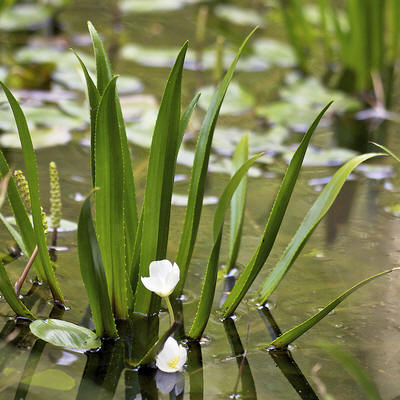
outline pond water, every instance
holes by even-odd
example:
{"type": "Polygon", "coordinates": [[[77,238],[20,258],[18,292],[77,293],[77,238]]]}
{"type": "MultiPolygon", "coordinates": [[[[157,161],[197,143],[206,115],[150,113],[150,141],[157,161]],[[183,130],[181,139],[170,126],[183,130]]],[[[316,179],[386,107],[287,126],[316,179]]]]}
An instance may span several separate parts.
{"type": "MultiPolygon", "coordinates": [[[[76,222],[82,200],[90,188],[88,133],[88,112],[77,64],[67,48],[73,47],[91,63],[90,41],[86,29],[86,21],[90,20],[103,35],[116,73],[121,75],[121,96],[134,158],[138,196],[142,198],[145,184],[147,149],[158,103],[172,62],[180,45],[187,39],[193,43],[185,71],[183,103],[187,104],[197,91],[202,91],[207,105],[207,86],[214,85],[216,37],[225,37],[224,58],[231,61],[231,54],[255,24],[262,25],[250,50],[244,54],[217,128],[206,193],[211,203],[204,207],[200,229],[183,302],[185,325],[189,326],[194,316],[211,244],[212,219],[215,208],[214,198],[220,195],[230,173],[229,157],[242,133],[251,132],[252,151],[267,151],[261,162],[251,170],[239,267],[243,267],[255,251],[290,155],[304,128],[330,98],[337,99],[337,113],[356,108],[358,103],[341,92],[328,91],[317,81],[304,79],[295,72],[292,53],[285,43],[285,36],[275,1],[253,1],[246,5],[221,2],[171,1],[73,1],[57,12],[50,24],[32,23],[37,28],[31,32],[6,30],[0,17],[0,73],[17,86],[21,80],[25,89],[16,91],[30,122],[37,151],[42,194],[48,192],[48,162],[57,161],[63,197],[63,218],[76,222]],[[201,18],[207,20],[205,38],[200,42],[197,32],[201,18]],[[39,66],[35,77],[23,75],[34,65],[39,66]],[[51,90],[41,91],[37,80],[44,80],[51,90]],[[50,62],[50,75],[42,65],[50,62]]],[[[9,399],[126,399],[164,398],[199,399],[237,398],[250,399],[322,399],[324,389],[335,399],[365,399],[365,395],[348,373],[319,346],[321,340],[337,345],[357,358],[377,385],[383,399],[394,399],[400,395],[399,362],[400,311],[398,305],[399,279],[396,272],[372,283],[354,294],[312,330],[297,340],[291,348],[291,362],[275,361],[264,349],[272,338],[266,310],[260,310],[250,301],[241,303],[234,319],[223,324],[213,313],[200,346],[190,345],[189,368],[182,374],[164,375],[151,370],[134,370],[125,360],[126,342],[108,343],[103,353],[86,354],[60,349],[35,339],[23,321],[16,322],[11,311],[3,300],[0,304],[0,399],[9,399]],[[243,364],[240,355],[245,348],[248,356],[243,364]]],[[[344,186],[332,209],[316,230],[291,270],[270,300],[270,313],[282,332],[301,322],[358,281],[397,264],[400,250],[399,221],[394,215],[399,196],[398,168],[388,159],[374,162],[360,168],[344,186]]],[[[309,153],[272,254],[253,287],[254,291],[277,261],[328,177],[357,150],[367,150],[370,138],[386,140],[385,144],[396,152],[398,145],[398,124],[387,122],[372,133],[371,124],[331,118],[323,120],[312,142],[314,153],[309,153]]],[[[80,277],[75,232],[59,233],[56,271],[69,308],[62,317],[69,321],[90,326],[86,294],[80,277]]],[[[179,161],[175,190],[177,204],[184,203],[193,152],[194,136],[204,113],[202,102],[190,126],[179,161]]],[[[11,166],[22,167],[22,155],[16,145],[8,108],[0,104],[1,145],[11,166]]],[[[49,291],[42,287],[26,285],[23,291],[25,300],[39,316],[46,318],[52,310],[49,291]]],[[[184,205],[173,207],[169,259],[175,258],[184,215],[184,205]]],[[[6,267],[11,279],[16,281],[24,266],[24,260],[18,259],[6,267]]],[[[3,229],[0,234],[3,252],[13,242],[3,229]]],[[[215,303],[217,307],[224,290],[222,279],[218,286],[215,303]]],[[[226,261],[228,248],[226,234],[220,261],[226,261]]],[[[161,327],[167,327],[168,317],[165,311],[161,315],[161,327]]],[[[395,97],[393,111],[398,111],[399,100],[395,97]]]]}

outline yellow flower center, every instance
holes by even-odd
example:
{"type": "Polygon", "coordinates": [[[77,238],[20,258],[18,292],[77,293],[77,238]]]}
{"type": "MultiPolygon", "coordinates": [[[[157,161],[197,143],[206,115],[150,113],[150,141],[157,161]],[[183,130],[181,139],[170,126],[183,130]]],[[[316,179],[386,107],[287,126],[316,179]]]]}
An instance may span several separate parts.
{"type": "Polygon", "coordinates": [[[173,359],[168,362],[168,366],[172,369],[177,369],[177,365],[178,365],[179,358],[178,357],[173,359]]]}

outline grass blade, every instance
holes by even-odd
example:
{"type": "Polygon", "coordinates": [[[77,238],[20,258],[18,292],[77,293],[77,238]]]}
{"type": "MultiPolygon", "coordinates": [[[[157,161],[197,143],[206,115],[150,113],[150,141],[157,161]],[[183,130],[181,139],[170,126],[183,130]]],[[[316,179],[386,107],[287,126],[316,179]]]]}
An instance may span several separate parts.
{"type": "Polygon", "coordinates": [[[10,234],[13,238],[19,247],[23,254],[28,255],[30,254],[27,250],[20,234],[13,226],[13,225],[9,223],[2,213],[0,213],[0,219],[3,223],[7,229],[10,234]]]}
{"type": "Polygon", "coordinates": [[[310,139],[320,120],[331,103],[329,103],[319,114],[310,127],[304,136],[291,161],[287,169],[274,203],[268,219],[262,239],[254,255],[240,276],[231,292],[222,306],[223,318],[231,316],[245,295],[267,259],[272,248],[288,205],[292,193],[299,174],[300,170],[310,139]]]}
{"type": "Polygon", "coordinates": [[[94,324],[97,335],[102,338],[105,335],[109,337],[116,337],[117,333],[109,297],[106,295],[108,292],[105,273],[100,251],[95,232],[90,207],[90,197],[88,197],[83,204],[80,213],[78,225],[78,249],[81,275],[88,294],[89,301],[94,324]]]}
{"type": "Polygon", "coordinates": [[[97,87],[100,95],[104,95],[103,94],[109,82],[112,78],[112,72],[109,60],[104,48],[103,44],[96,30],[90,21],[88,23],[88,27],[92,40],[96,63],[97,87]]]}
{"type": "Polygon", "coordinates": [[[218,272],[219,258],[223,228],[224,218],[226,212],[230,204],[232,197],[243,179],[247,175],[248,170],[263,153],[254,156],[243,164],[231,178],[220,198],[217,207],[214,217],[214,243],[210,257],[207,266],[204,281],[196,315],[188,336],[193,339],[199,339],[202,335],[209,319],[214,298],[218,272]]]}
{"type": "Polygon", "coordinates": [[[25,167],[31,199],[33,224],[39,254],[46,278],[48,284],[55,300],[64,303],[64,299],[55,276],[49,255],[43,226],[39,188],[37,165],[36,158],[25,117],[20,106],[14,97],[5,85],[0,82],[6,95],[12,109],[17,127],[18,132],[21,143],[25,167]]]}
{"type": "Polygon", "coordinates": [[[361,155],[353,158],[340,168],[333,176],[329,182],[324,188],[310,209],[278,262],[261,286],[257,299],[260,304],[264,304],[268,299],[271,294],[278,286],[294,262],[314,230],[318,224],[330,208],[350,173],[361,163],[380,154],[376,153],[361,155]]]}
{"type": "Polygon", "coordinates": [[[323,342],[318,345],[325,351],[341,365],[357,383],[364,392],[367,399],[372,400],[382,400],[382,399],[376,386],[372,379],[369,376],[366,371],[357,359],[348,353],[343,350],[338,346],[327,342],[323,342]]]}
{"type": "MultiPolygon", "coordinates": [[[[231,209],[229,245],[229,257],[226,269],[227,274],[231,269],[235,267],[240,247],[243,222],[245,210],[247,187],[247,176],[245,176],[233,196],[231,202],[231,209]]],[[[237,171],[242,163],[244,163],[248,158],[248,135],[246,134],[238,143],[234,153],[232,161],[233,169],[233,173],[237,171]]]]}
{"type": "Polygon", "coordinates": [[[8,304],[17,315],[23,317],[30,319],[37,319],[27,308],[22,302],[16,294],[14,288],[9,279],[3,264],[0,260],[0,290],[5,299],[8,304]]]}
{"type": "Polygon", "coordinates": [[[320,321],[327,315],[337,306],[351,294],[358,289],[375,279],[390,273],[396,270],[399,270],[399,268],[392,268],[394,269],[387,270],[372,276],[358,283],[354,286],[335,299],[326,306],[320,311],[302,323],[290,330],[284,333],[276,339],[270,343],[268,347],[278,349],[282,348],[288,345],[301,336],[305,333],[320,321]]]}
{"type": "Polygon", "coordinates": [[[187,209],[177,257],[177,263],[181,270],[181,278],[174,292],[174,297],[179,297],[185,282],[196,239],[200,219],[204,193],[204,189],[213,135],[221,106],[230,82],[233,76],[234,70],[245,45],[257,28],[256,27],[247,37],[242,44],[237,53],[235,58],[211,101],[203,122],[196,147],[195,156],[190,183],[187,209]]]}
{"type": "MultiPolygon", "coordinates": [[[[149,163],[143,207],[143,221],[139,272],[140,276],[148,276],[150,262],[162,259],[166,257],[168,237],[172,192],[176,162],[176,156],[180,134],[181,85],[184,60],[188,44],[185,43],[178,56],[169,76],[161,103],[156,123],[150,151],[149,163]]],[[[147,290],[139,279],[136,294],[135,312],[147,313],[152,312],[158,312],[160,302],[160,298],[147,290]]]]}
{"type": "Polygon", "coordinates": [[[117,318],[128,319],[127,282],[127,276],[125,256],[124,223],[124,175],[123,154],[118,121],[118,112],[116,104],[116,76],[108,84],[100,101],[98,109],[96,127],[95,168],[96,186],[101,189],[95,193],[96,225],[96,230],[107,279],[109,293],[114,314],[117,318]]]}

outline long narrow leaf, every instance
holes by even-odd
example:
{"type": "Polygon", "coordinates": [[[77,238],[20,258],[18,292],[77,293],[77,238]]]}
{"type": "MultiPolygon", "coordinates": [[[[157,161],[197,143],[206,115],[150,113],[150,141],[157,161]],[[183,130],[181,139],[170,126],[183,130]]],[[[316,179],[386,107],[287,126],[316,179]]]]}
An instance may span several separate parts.
{"type": "Polygon", "coordinates": [[[187,209],[177,257],[177,262],[181,271],[181,279],[174,292],[174,297],[179,297],[182,291],[186,278],[197,235],[203,201],[205,182],[207,172],[212,140],[220,109],[230,82],[233,76],[234,70],[241,54],[247,42],[257,28],[256,27],[247,37],[242,44],[237,53],[235,58],[211,101],[203,122],[196,147],[195,156],[190,183],[187,209]]]}
{"type": "MultiPolygon", "coordinates": [[[[239,186],[232,198],[231,203],[231,218],[229,242],[229,257],[226,270],[226,274],[235,266],[239,251],[241,240],[242,231],[246,200],[247,186],[247,176],[245,176],[239,186]]],[[[245,162],[248,158],[248,136],[246,133],[237,145],[232,159],[233,173],[239,169],[241,164],[245,162]]]]}
{"type": "Polygon", "coordinates": [[[49,286],[55,300],[64,303],[64,299],[57,281],[55,275],[49,256],[43,225],[39,189],[38,175],[36,158],[25,117],[20,106],[14,97],[5,85],[1,83],[12,109],[16,123],[19,136],[21,143],[29,189],[31,199],[33,223],[39,256],[46,276],[46,280],[49,286]]]}
{"type": "Polygon", "coordinates": [[[30,319],[37,319],[26,307],[18,297],[15,292],[14,288],[11,283],[5,270],[3,263],[0,260],[0,291],[4,297],[8,304],[17,315],[23,317],[30,319]]]}
{"type": "Polygon", "coordinates": [[[392,268],[394,269],[387,270],[372,276],[360,282],[355,285],[331,302],[320,311],[302,323],[288,331],[284,333],[268,345],[268,348],[272,348],[279,349],[284,347],[288,345],[301,336],[305,333],[320,321],[327,315],[337,306],[351,294],[358,289],[375,279],[400,269],[400,268],[392,268]]]}
{"type": "Polygon", "coordinates": [[[83,204],[80,213],[78,225],[78,249],[80,264],[81,275],[88,294],[89,301],[96,332],[99,337],[106,335],[109,337],[116,337],[117,333],[108,292],[105,272],[93,224],[90,206],[90,197],[88,197],[83,204]]]}
{"type": "Polygon", "coordinates": [[[390,150],[384,146],[380,144],[373,142],[371,143],[373,144],[380,148],[386,152],[396,160],[396,161],[400,163],[400,158],[396,155],[390,150]]]}
{"type": "Polygon", "coordinates": [[[101,98],[98,110],[96,126],[95,167],[96,185],[100,190],[95,193],[96,225],[96,231],[106,274],[109,293],[115,317],[124,319],[128,317],[127,284],[127,275],[125,255],[124,224],[124,194],[123,177],[124,171],[122,147],[121,142],[116,101],[116,77],[110,81],[101,98]]]}
{"type": "Polygon", "coordinates": [[[29,253],[27,250],[20,234],[14,227],[4,216],[1,212],[0,214],[0,219],[3,223],[7,229],[10,234],[13,238],[23,254],[28,255],[29,253]]]}
{"type": "Polygon", "coordinates": [[[88,28],[92,39],[95,56],[96,65],[97,85],[97,89],[102,96],[106,88],[112,78],[112,73],[110,64],[102,42],[99,35],[94,27],[91,22],[88,22],[88,28]]]}
{"type": "Polygon", "coordinates": [[[82,60],[76,52],[74,53],[80,64],[84,74],[86,82],[87,88],[87,92],[90,108],[90,119],[91,135],[91,139],[90,143],[91,145],[90,154],[92,185],[95,186],[95,153],[94,149],[95,143],[95,128],[98,105],[100,100],[100,94],[91,77],[85,65],[82,60]]]}
{"type": "Polygon", "coordinates": [[[246,177],[248,170],[262,154],[261,152],[245,162],[236,172],[231,178],[220,197],[214,217],[214,224],[213,229],[214,239],[214,243],[210,257],[207,266],[204,281],[196,315],[188,336],[193,339],[199,339],[203,333],[209,319],[214,298],[218,272],[219,258],[223,228],[224,218],[226,212],[230,204],[232,197],[243,179],[246,177]]]}
{"type": "Polygon", "coordinates": [[[310,139],[320,120],[331,103],[329,103],[319,114],[310,127],[304,136],[289,165],[274,203],[268,219],[262,239],[254,255],[240,276],[231,292],[228,296],[221,308],[224,318],[232,315],[245,295],[266,261],[269,255],[274,243],[284,216],[292,193],[300,171],[301,167],[310,139]]]}
{"type": "MultiPolygon", "coordinates": [[[[139,272],[141,276],[148,276],[150,262],[165,258],[167,248],[172,191],[176,161],[176,155],[180,133],[181,85],[184,60],[188,44],[186,42],[181,50],[171,71],[161,103],[156,123],[150,151],[149,163],[143,207],[143,221],[139,272]]],[[[143,313],[158,312],[160,299],[147,290],[139,279],[137,282],[135,311],[143,313]]]]}
{"type": "Polygon", "coordinates": [[[264,304],[282,280],[294,262],[314,230],[318,224],[330,208],[339,193],[349,174],[361,163],[371,158],[382,154],[374,153],[356,156],[349,161],[338,170],[321,192],[303,220],[300,226],[287,247],[279,261],[263,283],[259,291],[257,302],[264,304]]]}

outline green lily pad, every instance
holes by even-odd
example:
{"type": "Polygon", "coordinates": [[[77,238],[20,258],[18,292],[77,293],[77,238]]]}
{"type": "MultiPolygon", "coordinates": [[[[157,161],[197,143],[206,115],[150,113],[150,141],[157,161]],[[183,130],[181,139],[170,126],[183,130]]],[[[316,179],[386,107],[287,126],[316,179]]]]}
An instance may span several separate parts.
{"type": "MultiPolygon", "coordinates": [[[[255,103],[254,97],[248,92],[240,87],[238,83],[232,82],[228,89],[223,103],[220,112],[221,115],[240,115],[252,109],[255,103]]],[[[198,103],[201,108],[205,110],[207,109],[213,96],[215,92],[215,86],[207,86],[198,90],[202,93],[198,103]]]]}
{"type": "Polygon", "coordinates": [[[259,13],[254,10],[243,8],[238,7],[233,5],[226,4],[222,4],[216,6],[214,10],[216,16],[222,19],[225,19],[235,24],[240,25],[263,26],[264,20],[259,13]]]}
{"type": "MultiPolygon", "coordinates": [[[[320,149],[313,147],[309,147],[306,153],[303,164],[305,166],[335,166],[342,165],[353,157],[359,153],[348,149],[340,148],[324,149],[320,149]]],[[[283,157],[287,163],[289,163],[294,153],[294,150],[289,152],[284,153],[283,157]]]]}
{"type": "Polygon", "coordinates": [[[281,42],[271,39],[259,39],[254,42],[253,47],[254,51],[258,57],[264,60],[270,64],[282,67],[293,67],[297,64],[296,58],[294,52],[290,46],[281,42]]]}
{"type": "Polygon", "coordinates": [[[69,375],[62,370],[54,369],[49,369],[35,373],[33,376],[28,376],[20,382],[28,384],[32,386],[62,391],[69,391],[75,387],[75,380],[69,375]]]}
{"type": "MultiPolygon", "coordinates": [[[[70,68],[78,70],[79,68],[79,64],[77,59],[73,52],[68,49],[61,48],[53,46],[37,45],[39,46],[28,46],[20,48],[14,55],[17,61],[21,63],[28,63],[32,62],[35,63],[52,62],[62,69],[70,68]]],[[[95,62],[93,57],[85,54],[79,53],[86,66],[91,70],[95,70],[95,62]]]]}
{"type": "Polygon", "coordinates": [[[17,4],[1,13],[0,18],[0,29],[8,31],[12,31],[23,30],[37,27],[38,25],[42,25],[50,17],[51,13],[51,9],[43,5],[37,4],[17,4]]]}
{"type": "Polygon", "coordinates": [[[94,332],[88,329],[66,321],[55,319],[49,319],[45,320],[35,320],[30,325],[30,329],[33,334],[43,340],[56,346],[82,350],[87,350],[99,348],[101,345],[101,341],[94,332]]]}
{"type": "MultiPolygon", "coordinates": [[[[61,219],[60,223],[60,227],[56,229],[59,233],[64,232],[72,232],[77,230],[77,223],[65,219],[61,219]]],[[[47,215],[47,223],[49,232],[52,232],[53,230],[51,227],[51,216],[47,215]]],[[[16,224],[14,216],[9,216],[5,218],[9,223],[14,225],[16,224]]],[[[32,216],[30,215],[29,217],[32,224],[32,216]]]]}
{"type": "Polygon", "coordinates": [[[120,4],[121,10],[125,13],[157,13],[169,11],[177,10],[190,2],[186,0],[150,0],[123,0],[120,4]]]}
{"type": "MultiPolygon", "coordinates": [[[[51,147],[60,145],[64,145],[70,141],[72,137],[70,132],[61,127],[56,127],[54,128],[31,129],[31,136],[33,144],[36,149],[40,148],[51,147]]],[[[21,148],[19,137],[17,133],[5,132],[0,137],[0,146],[7,148],[21,148]]]]}
{"type": "MultiPolygon", "coordinates": [[[[188,196],[174,193],[172,195],[171,204],[175,206],[187,206],[188,202],[188,196]]],[[[218,197],[212,196],[204,196],[203,203],[203,205],[213,205],[218,203],[218,197]]]]}
{"type": "Polygon", "coordinates": [[[393,204],[395,205],[388,206],[384,208],[385,212],[390,213],[392,215],[396,217],[400,217],[400,204],[393,204]]]}

